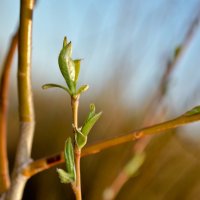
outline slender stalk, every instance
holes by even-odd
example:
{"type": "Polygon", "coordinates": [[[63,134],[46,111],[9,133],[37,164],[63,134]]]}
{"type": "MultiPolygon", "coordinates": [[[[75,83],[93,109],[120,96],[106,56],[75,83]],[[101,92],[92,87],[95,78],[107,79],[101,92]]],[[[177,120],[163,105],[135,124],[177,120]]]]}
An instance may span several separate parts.
{"type": "Polygon", "coordinates": [[[75,147],[75,158],[76,174],[76,187],[75,187],[76,189],[74,191],[76,196],[76,200],[82,200],[81,185],[81,179],[80,166],[81,150],[80,151],[76,145],[75,147]]]}
{"type": "MultiPolygon", "coordinates": [[[[175,128],[194,122],[199,121],[200,119],[200,114],[195,114],[197,115],[183,115],[177,118],[158,124],[148,127],[147,127],[134,131],[131,133],[113,138],[103,141],[87,146],[82,150],[81,157],[84,157],[89,155],[98,153],[102,151],[111,147],[136,140],[147,135],[152,135],[169,130],[175,128]]],[[[24,168],[23,172],[24,176],[30,177],[40,172],[50,168],[64,162],[64,156],[62,151],[61,153],[51,156],[37,160],[32,162],[24,168]]]]}
{"type": "Polygon", "coordinates": [[[31,158],[32,141],[34,132],[34,116],[33,101],[31,83],[31,55],[32,33],[32,19],[34,3],[34,0],[21,0],[20,5],[20,23],[19,34],[18,57],[18,87],[19,105],[20,133],[17,149],[15,160],[15,163],[12,175],[11,187],[7,193],[5,199],[8,200],[18,200],[22,199],[23,192],[25,185],[27,181],[27,177],[22,174],[23,168],[30,162],[31,158]]]}
{"type": "Polygon", "coordinates": [[[11,41],[10,47],[6,57],[3,65],[3,69],[1,78],[0,93],[0,193],[4,192],[8,189],[10,185],[10,181],[8,165],[7,150],[7,142],[6,138],[7,132],[7,119],[8,101],[8,97],[10,78],[10,74],[12,62],[17,45],[18,37],[18,30],[14,35],[11,41]]]}
{"type": "MultiPolygon", "coordinates": [[[[75,143],[74,152],[75,161],[76,173],[76,182],[74,183],[72,183],[72,188],[75,194],[76,198],[76,200],[82,200],[81,189],[81,182],[80,165],[81,151],[75,143]]],[[[73,118],[73,123],[75,128],[78,129],[78,114],[79,100],[79,96],[72,96],[71,99],[71,103],[73,118]]]]}

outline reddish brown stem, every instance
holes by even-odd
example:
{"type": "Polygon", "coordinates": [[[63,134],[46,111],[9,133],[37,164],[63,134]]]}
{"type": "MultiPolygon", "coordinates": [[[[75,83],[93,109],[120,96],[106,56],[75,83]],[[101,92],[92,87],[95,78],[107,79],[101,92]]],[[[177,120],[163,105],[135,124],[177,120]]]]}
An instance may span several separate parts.
{"type": "MultiPolygon", "coordinates": [[[[76,144],[75,143],[74,152],[75,161],[76,175],[76,179],[75,183],[72,183],[72,188],[76,197],[76,200],[82,200],[81,187],[81,178],[80,167],[81,149],[80,150],[76,144]]],[[[75,128],[78,129],[78,115],[79,99],[79,95],[77,96],[72,96],[71,99],[71,103],[73,119],[73,123],[75,128]]]]}
{"type": "Polygon", "coordinates": [[[1,77],[0,94],[0,193],[4,192],[9,188],[10,184],[10,180],[8,167],[7,148],[7,142],[6,138],[7,132],[7,120],[8,100],[9,87],[10,79],[10,75],[11,67],[15,51],[17,46],[18,40],[18,30],[13,37],[11,41],[9,50],[6,57],[3,65],[3,69],[1,77]]]}

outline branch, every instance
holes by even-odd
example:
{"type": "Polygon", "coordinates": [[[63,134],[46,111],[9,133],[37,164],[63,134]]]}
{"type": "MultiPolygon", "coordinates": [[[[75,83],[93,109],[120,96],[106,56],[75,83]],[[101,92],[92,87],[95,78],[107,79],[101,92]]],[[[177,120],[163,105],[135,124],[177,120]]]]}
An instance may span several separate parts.
{"type": "MultiPolygon", "coordinates": [[[[93,154],[99,153],[101,151],[109,148],[115,146],[119,145],[124,143],[133,141],[148,135],[152,135],[172,129],[181,126],[194,122],[195,122],[200,120],[200,115],[199,113],[197,114],[191,114],[193,115],[186,114],[182,115],[179,117],[165,122],[148,127],[137,130],[129,134],[109,139],[92,145],[90,145],[83,149],[82,152],[81,157],[87,156],[93,154]]],[[[51,156],[37,160],[32,162],[26,166],[23,171],[23,175],[29,178],[30,177],[40,172],[50,168],[64,162],[64,158],[63,153],[62,151],[61,153],[51,156]]]]}
{"type": "Polygon", "coordinates": [[[4,192],[8,189],[10,185],[10,181],[8,165],[7,150],[7,142],[6,138],[7,132],[7,121],[8,101],[8,97],[10,78],[10,74],[12,62],[17,45],[18,37],[18,30],[14,35],[11,41],[9,49],[3,65],[3,69],[1,77],[0,94],[0,193],[4,192]]]}
{"type": "MultiPolygon", "coordinates": [[[[143,123],[143,126],[148,126],[158,121],[158,119],[162,119],[166,114],[167,108],[162,103],[168,91],[168,84],[170,76],[172,72],[177,65],[178,61],[181,60],[191,41],[196,32],[196,28],[199,20],[199,15],[192,23],[187,34],[186,35],[184,40],[180,48],[174,52],[173,59],[168,61],[167,65],[161,79],[158,89],[156,93],[149,104],[143,123]]],[[[133,156],[125,165],[121,170],[117,176],[113,181],[109,187],[104,190],[103,196],[105,200],[111,200],[115,198],[125,183],[135,174],[142,165],[144,161],[145,149],[150,142],[153,137],[146,137],[138,141],[134,146],[133,156]]]]}
{"type": "Polygon", "coordinates": [[[18,57],[18,85],[19,107],[20,131],[20,137],[18,143],[15,160],[15,163],[12,175],[11,187],[7,193],[5,199],[8,200],[20,200],[22,197],[23,191],[28,177],[23,176],[22,171],[23,167],[30,161],[31,154],[32,142],[34,131],[34,116],[33,103],[31,83],[31,55],[32,33],[32,18],[33,12],[34,0],[21,0],[20,6],[20,23],[19,34],[18,57]]]}
{"type": "MultiPolygon", "coordinates": [[[[81,187],[81,180],[80,165],[81,151],[82,150],[78,148],[77,144],[75,144],[74,151],[75,161],[76,175],[76,179],[75,183],[72,183],[72,188],[76,197],[76,200],[82,200],[81,187]]],[[[73,123],[75,128],[78,129],[78,114],[79,100],[79,96],[75,97],[72,96],[71,99],[71,103],[73,118],[73,123]]]]}

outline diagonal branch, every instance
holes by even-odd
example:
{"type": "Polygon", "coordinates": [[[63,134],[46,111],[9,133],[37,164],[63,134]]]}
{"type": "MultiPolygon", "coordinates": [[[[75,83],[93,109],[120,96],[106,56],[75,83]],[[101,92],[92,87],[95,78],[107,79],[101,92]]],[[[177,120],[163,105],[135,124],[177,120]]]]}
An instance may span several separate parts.
{"type": "MultiPolygon", "coordinates": [[[[200,120],[200,114],[196,114],[190,115],[185,114],[174,119],[158,124],[148,127],[137,130],[125,135],[109,139],[89,146],[83,149],[81,156],[83,157],[89,155],[98,153],[103,150],[107,149],[111,147],[119,145],[124,143],[133,141],[148,135],[151,135],[166,131],[177,127],[185,125],[190,123],[195,122],[200,120]]],[[[40,172],[50,168],[64,162],[64,158],[63,153],[62,151],[61,153],[51,156],[34,161],[29,164],[25,167],[23,171],[23,175],[29,178],[34,175],[40,172]]]]}
{"type": "Polygon", "coordinates": [[[10,79],[10,75],[11,67],[15,51],[17,46],[18,36],[18,30],[14,35],[11,41],[9,49],[3,65],[3,69],[1,77],[0,94],[0,193],[4,192],[8,189],[10,185],[10,181],[8,165],[7,150],[7,142],[6,138],[7,132],[7,121],[8,101],[8,96],[10,79]]]}
{"type": "MultiPolygon", "coordinates": [[[[167,107],[163,103],[165,97],[168,91],[168,84],[170,76],[172,72],[177,65],[178,62],[183,58],[184,54],[191,42],[196,32],[197,26],[199,20],[199,16],[197,16],[190,26],[189,30],[186,35],[181,47],[178,47],[175,52],[172,60],[170,59],[167,63],[167,65],[162,77],[156,93],[149,104],[143,123],[143,126],[148,126],[155,123],[166,115],[167,107]]],[[[138,140],[133,149],[133,156],[125,165],[113,181],[110,186],[106,188],[103,194],[104,199],[107,200],[115,199],[115,198],[123,186],[138,170],[144,162],[145,152],[146,147],[150,142],[153,137],[153,135],[150,137],[146,137],[140,140],[138,140]]]]}

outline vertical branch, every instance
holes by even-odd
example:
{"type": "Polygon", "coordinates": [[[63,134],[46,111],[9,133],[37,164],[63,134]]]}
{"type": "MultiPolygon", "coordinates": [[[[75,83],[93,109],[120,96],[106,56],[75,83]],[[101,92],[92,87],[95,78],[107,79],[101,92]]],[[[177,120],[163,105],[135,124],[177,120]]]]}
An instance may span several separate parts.
{"type": "Polygon", "coordinates": [[[7,128],[7,120],[8,100],[8,94],[10,78],[10,74],[12,62],[17,45],[18,37],[18,30],[13,37],[10,46],[9,50],[5,59],[5,61],[3,65],[3,69],[2,74],[0,88],[0,193],[4,192],[8,189],[10,185],[10,181],[8,165],[7,152],[7,142],[6,138],[7,128]]]}
{"type": "MultiPolygon", "coordinates": [[[[74,185],[72,182],[72,188],[75,194],[76,198],[76,200],[80,200],[82,199],[81,190],[81,181],[80,166],[81,150],[77,147],[76,143],[74,149],[76,150],[74,151],[75,157],[76,176],[76,181],[74,185]]],[[[71,98],[71,102],[73,118],[73,123],[75,128],[78,129],[78,112],[79,100],[79,96],[72,96],[71,98]]]]}
{"type": "Polygon", "coordinates": [[[21,0],[20,7],[20,23],[19,34],[18,57],[18,86],[19,108],[20,130],[20,134],[16,153],[14,169],[13,169],[11,186],[10,190],[6,193],[6,200],[19,200],[22,198],[23,192],[27,179],[27,177],[23,176],[22,173],[23,168],[30,162],[31,156],[32,141],[34,132],[34,114],[32,93],[31,84],[31,55],[32,33],[32,16],[33,12],[34,0],[21,0]]]}
{"type": "Polygon", "coordinates": [[[18,86],[19,108],[20,130],[20,141],[18,147],[16,159],[16,164],[21,166],[25,162],[30,159],[32,145],[32,141],[34,130],[34,113],[32,93],[31,82],[31,65],[32,31],[32,16],[33,12],[34,0],[21,0],[20,22],[19,43],[18,67],[18,86]]]}

